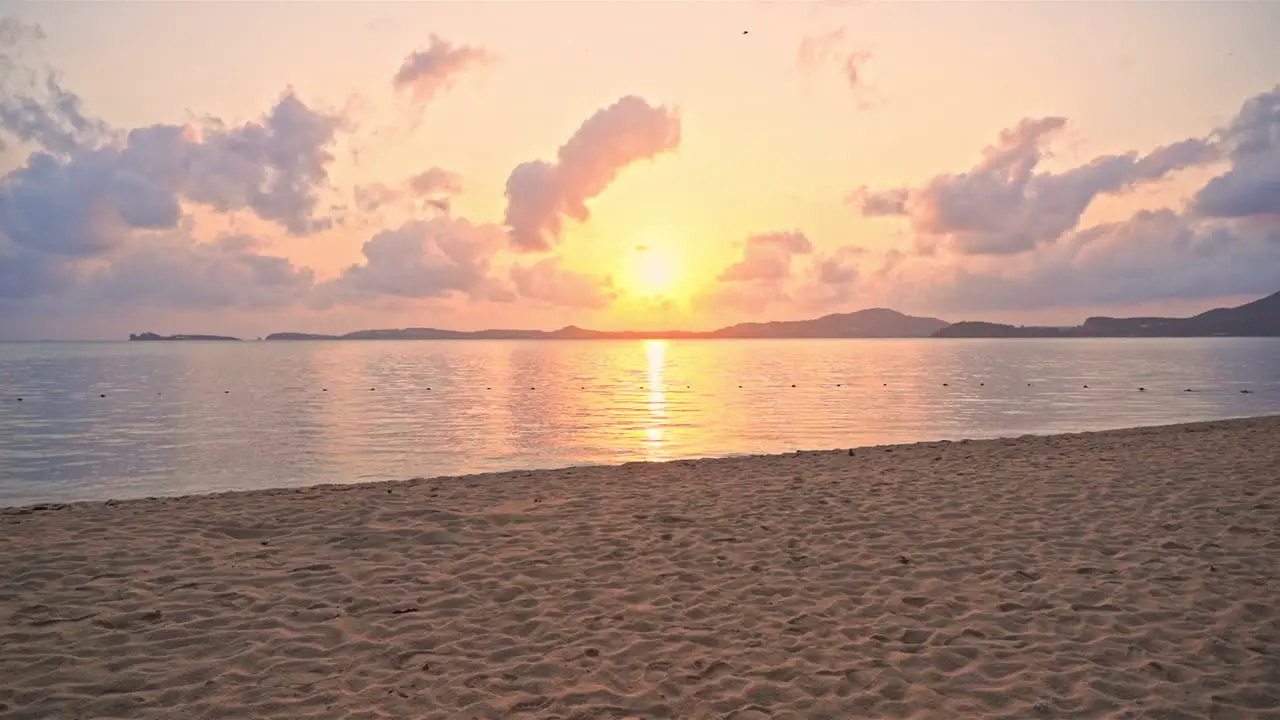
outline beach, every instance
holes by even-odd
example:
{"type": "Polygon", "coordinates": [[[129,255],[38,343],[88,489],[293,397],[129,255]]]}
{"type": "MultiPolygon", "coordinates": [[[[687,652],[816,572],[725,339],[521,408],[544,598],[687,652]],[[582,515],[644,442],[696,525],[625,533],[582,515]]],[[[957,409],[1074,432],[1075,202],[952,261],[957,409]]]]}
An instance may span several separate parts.
{"type": "Polygon", "coordinates": [[[11,508],[0,511],[0,718],[849,718],[1277,718],[1280,709],[1280,416],[1083,434],[907,445],[196,496],[11,508]]]}

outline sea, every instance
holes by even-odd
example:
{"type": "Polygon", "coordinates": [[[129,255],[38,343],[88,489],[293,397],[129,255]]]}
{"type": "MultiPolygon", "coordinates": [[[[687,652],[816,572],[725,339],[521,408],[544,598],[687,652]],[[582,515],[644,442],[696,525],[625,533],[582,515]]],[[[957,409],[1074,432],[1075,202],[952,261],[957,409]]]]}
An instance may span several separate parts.
{"type": "Polygon", "coordinates": [[[484,472],[842,448],[880,444],[1075,432],[1280,413],[1280,338],[1214,338],[1210,339],[443,341],[0,343],[0,506],[173,495],[470,474],[484,472]]]}

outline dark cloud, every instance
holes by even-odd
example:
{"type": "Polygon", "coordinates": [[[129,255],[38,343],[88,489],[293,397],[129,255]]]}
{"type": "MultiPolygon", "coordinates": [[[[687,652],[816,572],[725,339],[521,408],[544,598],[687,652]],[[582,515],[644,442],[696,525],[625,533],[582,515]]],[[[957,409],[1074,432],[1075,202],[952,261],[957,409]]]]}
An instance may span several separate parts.
{"type": "Polygon", "coordinates": [[[965,255],[1013,255],[1053,242],[1075,228],[1092,201],[1100,194],[1124,192],[1143,182],[1157,181],[1178,170],[1207,163],[1219,156],[1209,141],[1194,139],[1159,148],[1143,157],[1137,153],[1101,156],[1081,166],[1059,173],[1037,172],[1048,138],[1065,126],[1064,117],[1026,118],[1014,127],[1001,132],[996,143],[985,149],[982,161],[969,172],[939,175],[920,187],[871,191],[861,187],[849,199],[866,216],[901,215],[907,217],[923,248],[942,246],[965,255]]]}
{"type": "Polygon", "coordinates": [[[506,243],[503,228],[490,224],[476,225],[463,218],[439,217],[429,220],[411,221],[395,229],[380,231],[363,245],[364,262],[350,266],[337,278],[321,286],[316,301],[322,306],[340,303],[354,303],[380,296],[392,296],[406,298],[432,298],[463,294],[475,299],[501,299],[508,294],[490,278],[490,258],[506,243]]]}
{"type": "Polygon", "coordinates": [[[748,238],[743,244],[743,255],[742,259],[730,265],[719,274],[717,279],[722,282],[772,281],[785,279],[790,275],[792,257],[797,254],[810,254],[813,249],[811,242],[803,233],[797,231],[756,234],[748,238]]]}
{"type": "Polygon", "coordinates": [[[627,96],[589,117],[561,148],[554,163],[539,160],[523,163],[511,172],[506,185],[507,205],[504,222],[509,227],[512,245],[522,251],[546,251],[560,238],[565,216],[581,222],[591,217],[585,202],[603,193],[626,166],[676,149],[680,142],[681,125],[678,113],[663,106],[651,106],[641,97],[627,96]]]}
{"type": "Polygon", "coordinates": [[[407,56],[392,82],[394,89],[411,92],[416,101],[426,102],[450,88],[455,77],[473,66],[492,60],[493,56],[482,48],[465,45],[456,45],[432,33],[427,49],[414,52],[407,56]]]}
{"type": "Polygon", "coordinates": [[[1280,216],[1280,86],[1247,100],[1232,122],[1219,133],[1231,165],[1225,173],[1213,179],[1193,197],[1192,210],[1200,216],[1223,218],[1242,218],[1256,216],[1280,216]]]}
{"type": "Polygon", "coordinates": [[[514,265],[510,271],[510,277],[519,295],[524,298],[566,307],[596,309],[607,307],[617,295],[611,278],[594,276],[562,269],[556,260],[548,258],[539,261],[530,266],[514,265]]]}

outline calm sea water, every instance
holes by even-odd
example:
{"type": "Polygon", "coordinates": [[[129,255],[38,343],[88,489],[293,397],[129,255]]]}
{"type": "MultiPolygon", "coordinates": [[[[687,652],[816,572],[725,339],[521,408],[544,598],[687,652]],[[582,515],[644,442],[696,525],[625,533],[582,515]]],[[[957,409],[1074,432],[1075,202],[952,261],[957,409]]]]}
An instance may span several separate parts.
{"type": "Polygon", "coordinates": [[[0,344],[0,505],[158,495],[472,473],[480,471],[847,447],[870,444],[1103,429],[1280,412],[1280,339],[1181,339],[1173,340],[914,340],[519,342],[490,341],[0,344]]]}

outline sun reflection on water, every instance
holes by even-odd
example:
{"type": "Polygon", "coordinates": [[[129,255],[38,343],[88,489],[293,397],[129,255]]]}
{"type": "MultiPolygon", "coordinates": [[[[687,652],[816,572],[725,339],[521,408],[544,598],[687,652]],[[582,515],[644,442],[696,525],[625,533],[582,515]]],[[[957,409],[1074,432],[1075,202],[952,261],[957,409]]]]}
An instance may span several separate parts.
{"type": "Polygon", "coordinates": [[[646,427],[644,445],[648,459],[661,459],[667,455],[664,451],[666,428],[668,421],[666,407],[666,392],[664,376],[666,351],[666,342],[662,340],[649,340],[644,344],[648,361],[648,381],[647,386],[649,390],[648,405],[649,415],[646,427]]]}

